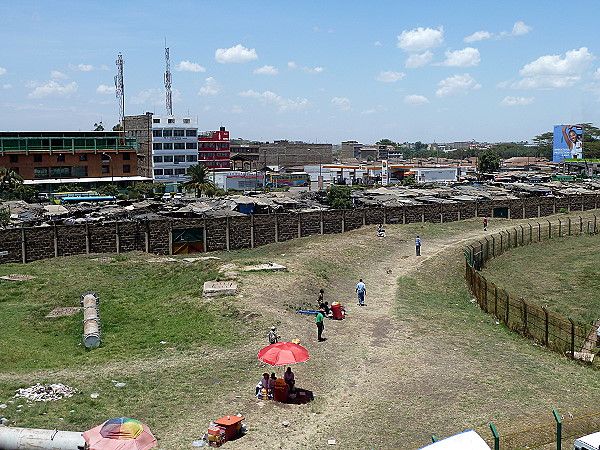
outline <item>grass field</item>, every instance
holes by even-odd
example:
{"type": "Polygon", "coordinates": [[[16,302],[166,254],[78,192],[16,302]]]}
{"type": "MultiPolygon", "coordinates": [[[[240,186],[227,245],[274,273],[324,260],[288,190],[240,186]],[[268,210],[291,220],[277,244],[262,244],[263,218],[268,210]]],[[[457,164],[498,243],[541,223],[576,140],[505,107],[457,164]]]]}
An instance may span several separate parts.
{"type": "MultiPolygon", "coordinates": [[[[463,246],[482,235],[480,220],[440,224],[389,225],[386,229],[388,238],[376,239],[374,226],[339,235],[314,236],[243,251],[215,253],[220,261],[148,263],[143,253],[114,255],[111,262],[95,261],[91,255],[0,266],[0,275],[16,273],[34,275],[36,279],[20,282],[0,281],[0,404],[8,405],[0,413],[14,426],[82,431],[113,417],[130,416],[146,422],[158,437],[160,449],[188,449],[194,439],[199,439],[210,421],[225,414],[244,414],[249,430],[247,436],[227,444],[228,448],[324,448],[328,439],[336,439],[339,448],[389,448],[416,449],[429,443],[431,433],[441,438],[473,427],[489,439],[488,423],[494,421],[501,434],[552,422],[551,407],[574,416],[599,410],[600,388],[597,370],[541,348],[497,323],[473,304],[464,284],[463,246]],[[312,355],[310,360],[294,367],[299,386],[313,390],[317,399],[308,405],[260,404],[252,394],[262,371],[282,371],[256,361],[256,352],[267,343],[266,334],[272,323],[286,341],[298,337],[312,355]],[[89,352],[81,344],[81,313],[70,317],[44,318],[55,307],[78,306],[81,294],[92,289],[100,296],[103,345],[89,352]],[[221,264],[241,266],[271,261],[286,264],[288,272],[256,273],[238,271],[239,295],[205,301],[200,294],[203,281],[218,277],[221,264]],[[296,314],[297,307],[314,307],[319,288],[325,288],[326,300],[344,302],[348,311],[347,320],[326,322],[324,343],[317,343],[314,318],[296,314]],[[11,398],[16,389],[39,383],[61,382],[78,388],[81,393],[68,400],[32,404],[11,398]],[[354,286],[360,277],[367,283],[367,308],[356,308],[354,286]],[[423,239],[422,258],[414,257],[414,238],[417,233],[423,239]],[[279,425],[284,420],[291,422],[289,428],[279,425]],[[116,388],[115,381],[127,383],[116,388]]],[[[493,219],[489,227],[494,232],[517,222],[493,219]]],[[[501,258],[510,257],[523,249],[514,249],[501,258]]],[[[591,244],[583,244],[580,251],[587,252],[591,244]]],[[[568,245],[585,238],[570,238],[568,245]]]]}

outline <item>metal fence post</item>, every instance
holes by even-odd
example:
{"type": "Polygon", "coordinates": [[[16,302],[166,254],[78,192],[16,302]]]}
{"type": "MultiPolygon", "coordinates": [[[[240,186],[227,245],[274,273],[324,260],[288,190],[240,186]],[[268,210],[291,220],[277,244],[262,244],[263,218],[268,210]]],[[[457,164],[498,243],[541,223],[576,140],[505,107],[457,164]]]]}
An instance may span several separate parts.
{"type": "Polygon", "coordinates": [[[570,217],[566,218],[568,219],[568,234],[570,237],[571,233],[571,219],[570,217]]]}
{"type": "Polygon", "coordinates": [[[538,226],[538,242],[542,241],[541,240],[541,224],[538,222],[536,222],[538,226]]]}
{"type": "Polygon", "coordinates": [[[583,221],[581,216],[579,216],[580,224],[580,231],[578,232],[582,233],[583,231],[583,221]]]}
{"type": "Polygon", "coordinates": [[[524,335],[528,335],[527,327],[528,329],[528,309],[527,304],[524,298],[520,297],[521,303],[522,301],[523,311],[523,331],[524,335]]]}
{"type": "Polygon", "coordinates": [[[552,239],[551,223],[550,220],[546,219],[546,220],[548,223],[549,228],[548,233],[548,238],[551,239],[552,239]]]}
{"type": "Polygon", "coordinates": [[[432,443],[438,442],[437,441],[437,439],[435,435],[431,435],[432,443]]]}
{"type": "Polygon", "coordinates": [[[541,307],[545,314],[545,336],[544,341],[546,346],[548,347],[549,345],[549,315],[547,310],[545,306],[541,306],[541,307]]]}
{"type": "Polygon", "coordinates": [[[553,408],[552,410],[554,417],[556,421],[556,434],[557,450],[561,450],[562,442],[562,422],[558,413],[556,409],[553,408]]]}
{"type": "Polygon", "coordinates": [[[520,225],[521,231],[521,246],[524,246],[524,229],[522,225],[520,225]]]}
{"type": "Polygon", "coordinates": [[[571,358],[574,359],[575,343],[575,325],[573,320],[569,317],[568,319],[571,324],[571,358]]]}
{"type": "Polygon", "coordinates": [[[530,233],[529,240],[530,245],[533,241],[532,234],[532,226],[530,222],[529,225],[530,233]]]}
{"type": "Polygon", "coordinates": [[[561,237],[562,229],[562,223],[559,217],[558,221],[559,225],[558,232],[558,237],[561,237]]]}
{"type": "Polygon", "coordinates": [[[498,289],[496,285],[494,285],[494,309],[495,317],[498,317],[498,289]]]}
{"type": "Polygon", "coordinates": [[[500,437],[493,423],[490,423],[489,425],[492,433],[494,437],[494,450],[500,450],[500,437]]]}
{"type": "Polygon", "coordinates": [[[502,290],[506,296],[506,305],[505,322],[508,327],[509,325],[509,315],[510,299],[509,295],[505,292],[507,291],[502,290]]]}
{"type": "Polygon", "coordinates": [[[495,239],[493,235],[491,236],[492,240],[492,258],[495,258],[495,239]]]}
{"type": "Polygon", "coordinates": [[[507,249],[508,251],[511,247],[511,235],[509,230],[506,230],[507,234],[507,249]]]}
{"type": "Polygon", "coordinates": [[[500,233],[500,254],[504,253],[503,252],[503,235],[501,231],[500,233]]]}

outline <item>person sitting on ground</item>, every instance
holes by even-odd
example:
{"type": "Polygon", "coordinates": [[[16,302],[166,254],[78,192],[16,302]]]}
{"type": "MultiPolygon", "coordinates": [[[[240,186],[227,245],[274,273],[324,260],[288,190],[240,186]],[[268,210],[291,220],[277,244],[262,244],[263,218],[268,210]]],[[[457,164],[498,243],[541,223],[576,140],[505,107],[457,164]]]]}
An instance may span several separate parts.
{"type": "Polygon", "coordinates": [[[269,374],[267,373],[263,373],[263,377],[259,382],[256,387],[256,396],[257,396],[261,393],[262,389],[266,389],[268,393],[269,385],[269,374]]]}
{"type": "Polygon", "coordinates": [[[269,380],[269,387],[268,394],[271,395],[272,395],[274,390],[275,384],[275,382],[277,378],[275,373],[271,373],[271,376],[269,380]]]}
{"type": "Polygon", "coordinates": [[[320,289],[318,299],[318,304],[320,305],[324,300],[324,289],[320,289]]]}
{"type": "Polygon", "coordinates": [[[378,237],[386,237],[385,229],[383,228],[383,224],[380,224],[378,227],[378,237]]]}
{"type": "Polygon", "coordinates": [[[289,387],[289,392],[293,392],[295,384],[295,379],[294,374],[291,369],[291,367],[288,367],[286,371],[284,373],[284,380],[289,387]]]}
{"type": "Polygon", "coordinates": [[[268,336],[270,345],[271,344],[274,344],[278,342],[279,342],[280,336],[279,337],[276,333],[276,327],[274,326],[272,326],[268,336]]]}
{"type": "Polygon", "coordinates": [[[330,310],[330,306],[329,306],[328,302],[324,302],[319,305],[319,308],[324,310],[324,314],[327,316],[329,316],[331,312],[330,310]]]}

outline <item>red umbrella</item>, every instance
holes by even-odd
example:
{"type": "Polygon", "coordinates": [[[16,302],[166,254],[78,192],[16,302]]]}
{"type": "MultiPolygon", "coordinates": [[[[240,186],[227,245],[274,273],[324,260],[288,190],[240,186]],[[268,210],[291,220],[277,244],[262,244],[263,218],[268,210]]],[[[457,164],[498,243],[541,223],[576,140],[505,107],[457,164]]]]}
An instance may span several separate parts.
{"type": "Polygon", "coordinates": [[[157,445],[156,439],[146,425],[134,419],[123,417],[122,418],[112,419],[82,434],[90,450],[147,450],[157,445]]]}
{"type": "Polygon", "coordinates": [[[277,342],[279,343],[272,344],[259,351],[258,355],[258,359],[270,365],[275,366],[287,365],[307,361],[309,357],[308,351],[300,345],[289,342],[277,342]]]}

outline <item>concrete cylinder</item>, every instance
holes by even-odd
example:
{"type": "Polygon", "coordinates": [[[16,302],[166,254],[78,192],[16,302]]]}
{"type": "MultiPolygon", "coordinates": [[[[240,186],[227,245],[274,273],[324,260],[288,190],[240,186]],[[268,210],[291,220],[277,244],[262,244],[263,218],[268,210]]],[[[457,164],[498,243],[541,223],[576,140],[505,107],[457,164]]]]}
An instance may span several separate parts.
{"type": "Polygon", "coordinates": [[[8,450],[26,449],[29,450],[84,450],[85,442],[81,432],[75,432],[52,430],[0,426],[0,448],[8,450]]]}
{"type": "Polygon", "coordinates": [[[100,322],[98,308],[98,298],[94,292],[86,292],[81,297],[81,302],[83,310],[84,319],[83,320],[83,341],[86,348],[95,348],[99,347],[101,343],[100,334],[100,322]]]}

